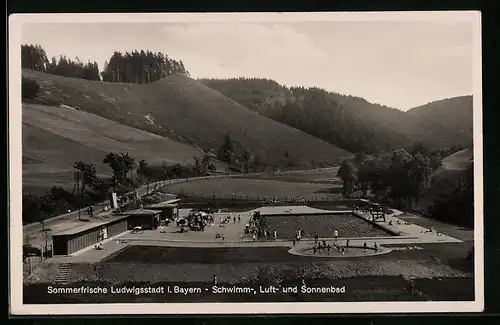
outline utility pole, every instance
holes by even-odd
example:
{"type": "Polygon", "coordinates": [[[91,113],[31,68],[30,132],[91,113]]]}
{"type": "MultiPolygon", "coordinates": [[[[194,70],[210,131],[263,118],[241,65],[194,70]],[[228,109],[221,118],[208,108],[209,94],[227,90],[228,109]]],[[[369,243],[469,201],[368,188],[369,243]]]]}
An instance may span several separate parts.
{"type": "MultiPolygon", "coordinates": [[[[46,229],[45,234],[45,251],[47,255],[48,253],[47,254],[48,249],[48,233],[46,229]]],[[[48,259],[48,256],[47,257],[48,259]]]]}
{"type": "Polygon", "coordinates": [[[79,198],[79,203],[78,216],[78,220],[81,220],[81,216],[82,200],[82,195],[80,191],[80,172],[77,172],[76,176],[77,188],[77,194],[79,198]]]}

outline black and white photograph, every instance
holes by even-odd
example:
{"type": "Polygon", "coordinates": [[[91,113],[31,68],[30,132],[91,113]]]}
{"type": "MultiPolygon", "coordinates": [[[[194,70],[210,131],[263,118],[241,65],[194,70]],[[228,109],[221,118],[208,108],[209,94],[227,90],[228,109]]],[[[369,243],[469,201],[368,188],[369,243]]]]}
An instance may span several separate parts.
{"type": "Polygon", "coordinates": [[[480,13],[471,11],[431,12],[148,14],[49,14],[15,15],[9,17],[10,305],[14,315],[133,314],[185,314],[441,312],[472,312],[484,309],[483,258],[483,183],[480,13]]]}

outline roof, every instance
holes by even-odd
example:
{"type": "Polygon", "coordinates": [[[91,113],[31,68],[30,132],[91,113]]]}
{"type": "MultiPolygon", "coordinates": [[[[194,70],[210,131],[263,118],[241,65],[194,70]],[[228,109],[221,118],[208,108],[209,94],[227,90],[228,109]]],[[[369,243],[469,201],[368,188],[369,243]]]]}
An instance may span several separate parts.
{"type": "Polygon", "coordinates": [[[54,234],[51,236],[60,236],[73,235],[77,234],[96,228],[109,224],[118,220],[124,219],[128,216],[119,215],[121,216],[115,216],[105,220],[86,223],[80,226],[62,231],[54,234]]]}
{"type": "Polygon", "coordinates": [[[160,212],[155,210],[141,209],[137,209],[135,210],[125,211],[120,215],[125,216],[129,216],[146,215],[156,215],[160,213],[160,212]]]}
{"type": "Polygon", "coordinates": [[[163,202],[169,204],[174,204],[179,202],[182,200],[180,199],[174,199],[170,200],[163,202]]]}
{"type": "Polygon", "coordinates": [[[169,201],[164,201],[166,202],[155,203],[157,204],[152,204],[145,206],[145,208],[150,209],[168,208],[174,208],[177,206],[171,204],[167,202],[169,201]]]}

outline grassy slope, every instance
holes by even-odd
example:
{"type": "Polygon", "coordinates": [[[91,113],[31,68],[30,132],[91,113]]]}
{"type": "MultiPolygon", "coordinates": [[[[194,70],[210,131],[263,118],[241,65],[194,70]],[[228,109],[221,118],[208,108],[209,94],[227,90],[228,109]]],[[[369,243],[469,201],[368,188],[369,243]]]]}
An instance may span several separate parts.
{"type": "Polygon", "coordinates": [[[468,166],[469,166],[473,159],[473,153],[472,149],[464,149],[444,158],[442,161],[443,167],[448,170],[466,170],[468,166]]]}
{"type": "Polygon", "coordinates": [[[109,168],[105,165],[101,161],[108,152],[128,152],[137,160],[144,159],[151,164],[158,164],[164,161],[168,163],[186,163],[191,162],[193,156],[201,156],[200,151],[189,145],[143,131],[88,113],[70,108],[29,104],[23,104],[23,184],[27,190],[37,190],[56,185],[72,184],[73,171],[72,166],[75,161],[81,160],[95,165],[98,173],[103,174],[109,173],[109,168]]]}
{"type": "Polygon", "coordinates": [[[24,76],[38,81],[42,89],[42,99],[45,103],[54,105],[65,104],[144,131],[171,138],[175,138],[205,149],[221,147],[225,133],[229,132],[237,149],[241,152],[243,148],[249,148],[263,160],[269,163],[284,162],[283,154],[286,150],[295,161],[305,167],[314,159],[318,163],[327,161],[331,164],[338,158],[349,154],[344,151],[304,133],[266,118],[240,105],[201,83],[184,76],[173,76],[148,85],[107,83],[66,78],[23,69],[24,76]]]}
{"type": "Polygon", "coordinates": [[[432,176],[432,182],[433,186],[429,192],[427,192],[420,202],[421,207],[425,209],[431,204],[432,204],[437,194],[437,191],[442,191],[448,188],[452,189],[452,185],[463,176],[465,171],[473,159],[473,151],[470,149],[466,149],[457,152],[449,156],[442,159],[442,166],[435,171],[432,176]]]}

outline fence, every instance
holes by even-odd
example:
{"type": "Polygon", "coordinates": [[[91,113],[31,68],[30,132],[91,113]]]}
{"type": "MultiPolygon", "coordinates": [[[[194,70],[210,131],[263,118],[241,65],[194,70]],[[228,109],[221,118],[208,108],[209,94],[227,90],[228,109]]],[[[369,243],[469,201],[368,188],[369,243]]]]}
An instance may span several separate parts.
{"type": "Polygon", "coordinates": [[[234,201],[257,202],[278,200],[283,203],[297,203],[311,201],[330,201],[343,199],[343,196],[341,194],[319,195],[293,196],[285,196],[281,195],[273,196],[260,196],[229,194],[214,195],[206,194],[202,192],[195,192],[185,191],[181,189],[177,194],[179,198],[183,198],[183,201],[186,201],[200,199],[206,199],[226,201],[230,200],[234,201]]]}

